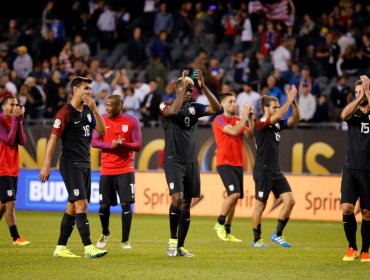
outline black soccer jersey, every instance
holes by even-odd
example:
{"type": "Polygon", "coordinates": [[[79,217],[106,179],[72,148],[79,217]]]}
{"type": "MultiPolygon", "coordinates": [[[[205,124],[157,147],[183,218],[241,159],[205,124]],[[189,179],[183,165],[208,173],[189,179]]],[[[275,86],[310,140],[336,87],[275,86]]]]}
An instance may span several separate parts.
{"type": "MultiPolygon", "coordinates": [[[[198,119],[199,118],[207,115],[205,111],[207,106],[199,103],[188,103],[181,107],[177,115],[172,117],[164,117],[163,114],[161,119],[165,134],[164,164],[175,163],[193,163],[197,162],[197,156],[195,150],[195,138],[198,119]]],[[[160,103],[160,111],[162,112],[171,103],[165,102],[160,103]]]]}
{"type": "Polygon", "coordinates": [[[61,158],[65,164],[70,165],[77,163],[83,164],[83,167],[90,167],[90,145],[92,136],[92,132],[96,125],[95,117],[90,109],[87,105],[84,105],[82,112],[75,109],[69,102],[59,110],[56,115],[51,133],[59,136],[62,140],[62,154],[61,158]]]}
{"type": "Polygon", "coordinates": [[[370,113],[366,114],[362,113],[359,109],[346,121],[348,124],[348,139],[346,160],[343,168],[351,169],[355,169],[370,170],[370,113]]]}
{"type": "Polygon", "coordinates": [[[280,170],[279,154],[280,132],[283,129],[287,127],[287,120],[282,120],[274,124],[271,124],[271,118],[261,118],[256,120],[254,131],[255,141],[257,151],[255,164],[254,169],[261,169],[280,170]]]}

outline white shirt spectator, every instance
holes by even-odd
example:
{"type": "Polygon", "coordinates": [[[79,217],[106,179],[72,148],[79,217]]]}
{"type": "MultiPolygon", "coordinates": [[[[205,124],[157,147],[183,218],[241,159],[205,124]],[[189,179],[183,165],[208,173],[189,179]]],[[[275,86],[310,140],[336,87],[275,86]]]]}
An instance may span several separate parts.
{"type": "Polygon", "coordinates": [[[115,31],[116,27],[116,20],[115,22],[116,17],[116,13],[113,11],[109,9],[106,9],[99,17],[97,24],[97,26],[100,31],[113,32],[115,31]]]}
{"type": "Polygon", "coordinates": [[[246,20],[245,18],[243,25],[243,29],[241,33],[241,41],[244,42],[251,42],[253,39],[253,33],[250,19],[248,17],[246,20]]]}
{"type": "Polygon", "coordinates": [[[308,121],[312,119],[316,110],[316,104],[317,104],[315,96],[313,96],[309,91],[308,94],[301,94],[299,95],[298,106],[300,111],[301,119],[304,121],[308,121]]]}
{"type": "Polygon", "coordinates": [[[144,100],[147,94],[149,94],[150,90],[150,88],[148,84],[144,83],[140,83],[140,86],[134,89],[134,97],[135,95],[138,99],[140,103],[144,100]]]}
{"type": "Polygon", "coordinates": [[[280,45],[273,53],[272,57],[274,68],[278,68],[281,71],[287,71],[289,70],[288,63],[291,58],[291,55],[289,51],[284,45],[280,45]]]}
{"type": "Polygon", "coordinates": [[[246,103],[251,104],[257,110],[259,105],[258,104],[261,97],[262,96],[258,93],[252,90],[248,90],[248,92],[246,91],[239,93],[236,99],[236,104],[238,108],[238,112],[239,116],[241,116],[242,108],[246,103]]]}
{"type": "Polygon", "coordinates": [[[141,118],[140,109],[140,102],[138,98],[134,95],[132,96],[125,96],[124,101],[124,105],[125,111],[129,114],[133,115],[140,119],[141,118]]]}

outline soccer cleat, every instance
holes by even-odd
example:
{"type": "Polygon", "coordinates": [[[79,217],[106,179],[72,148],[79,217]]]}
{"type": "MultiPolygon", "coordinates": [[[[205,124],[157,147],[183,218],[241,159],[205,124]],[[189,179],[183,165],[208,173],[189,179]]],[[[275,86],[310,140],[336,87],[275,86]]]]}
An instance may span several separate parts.
{"type": "Polygon", "coordinates": [[[214,227],[214,231],[215,230],[218,237],[223,241],[229,241],[229,239],[227,237],[226,231],[224,225],[222,225],[218,223],[216,223],[214,227]]]}
{"type": "Polygon", "coordinates": [[[263,239],[259,239],[259,240],[255,242],[256,241],[252,241],[252,247],[259,248],[265,248],[269,246],[263,242],[263,239]]]}
{"type": "Polygon", "coordinates": [[[177,248],[178,240],[176,239],[171,239],[170,237],[168,244],[167,251],[167,255],[171,257],[177,256],[177,248]]]}
{"type": "Polygon", "coordinates": [[[362,252],[360,257],[360,261],[363,262],[370,262],[370,258],[368,252],[362,252]]]}
{"type": "Polygon", "coordinates": [[[237,238],[231,234],[226,234],[228,241],[233,242],[242,242],[242,240],[237,238]]]}
{"type": "Polygon", "coordinates": [[[122,242],[121,244],[121,248],[127,250],[128,249],[132,249],[131,242],[129,241],[125,242],[122,242]]]}
{"type": "Polygon", "coordinates": [[[100,249],[105,248],[109,237],[108,235],[104,235],[102,234],[96,244],[96,247],[100,249]]]}
{"type": "Polygon", "coordinates": [[[276,233],[273,233],[271,237],[271,241],[275,242],[277,244],[283,247],[289,248],[293,246],[285,240],[283,236],[277,236],[276,233]]]}
{"type": "Polygon", "coordinates": [[[359,252],[356,250],[355,250],[351,247],[347,249],[346,252],[345,256],[343,257],[343,261],[353,261],[358,258],[359,258],[359,252]]]}
{"type": "Polygon", "coordinates": [[[30,245],[31,243],[31,242],[26,240],[21,237],[18,237],[14,242],[13,240],[13,245],[22,246],[30,245]]]}
{"type": "Polygon", "coordinates": [[[56,257],[73,258],[80,258],[80,256],[73,254],[70,250],[65,247],[67,246],[58,245],[57,246],[54,252],[53,256],[56,257]]]}
{"type": "Polygon", "coordinates": [[[177,256],[182,257],[195,257],[195,255],[191,253],[190,253],[183,247],[179,247],[177,250],[177,256]]]}
{"type": "Polygon", "coordinates": [[[107,254],[107,250],[103,250],[96,248],[92,243],[91,245],[85,246],[85,253],[84,251],[85,258],[97,258],[105,256],[107,254]]]}

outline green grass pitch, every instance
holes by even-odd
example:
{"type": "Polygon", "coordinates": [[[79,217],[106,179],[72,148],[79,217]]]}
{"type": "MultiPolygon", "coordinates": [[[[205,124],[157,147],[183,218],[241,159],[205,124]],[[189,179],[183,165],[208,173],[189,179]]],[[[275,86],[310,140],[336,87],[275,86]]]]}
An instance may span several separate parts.
{"type": "MultiPolygon", "coordinates": [[[[267,248],[251,248],[252,232],[250,219],[235,219],[232,230],[237,237],[243,239],[243,243],[232,243],[219,241],[213,230],[216,218],[212,217],[193,217],[185,247],[197,256],[193,258],[167,257],[166,248],[169,235],[168,216],[134,215],[131,234],[132,250],[120,250],[121,224],[120,215],[112,213],[110,225],[111,235],[107,246],[108,255],[99,259],[72,259],[56,258],[52,256],[57,241],[62,213],[30,212],[18,211],[17,218],[20,234],[33,243],[28,247],[17,247],[12,245],[8,229],[3,217],[0,223],[0,279],[172,279],[323,279],[370,279],[370,263],[342,262],[346,244],[341,222],[290,221],[284,233],[288,241],[292,243],[293,248],[282,248],[272,243],[269,239],[270,234],[275,230],[276,220],[264,220],[262,226],[264,240],[271,246],[267,248]]],[[[94,244],[100,235],[100,223],[97,213],[89,213],[92,240],[94,244]]],[[[69,241],[69,248],[76,254],[83,255],[83,247],[76,228],[69,241]]],[[[360,245],[360,225],[357,232],[360,245]]]]}

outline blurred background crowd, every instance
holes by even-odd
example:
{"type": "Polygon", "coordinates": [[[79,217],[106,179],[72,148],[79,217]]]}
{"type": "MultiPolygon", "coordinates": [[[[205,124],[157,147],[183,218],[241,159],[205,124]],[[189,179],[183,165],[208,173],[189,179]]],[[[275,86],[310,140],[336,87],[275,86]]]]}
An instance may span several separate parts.
{"type": "MultiPolygon", "coordinates": [[[[244,1],[171,1],[148,0],[135,2],[120,0],[54,0],[37,2],[39,8],[22,15],[3,14],[0,21],[0,99],[10,95],[17,97],[21,105],[26,107],[26,118],[30,123],[52,119],[54,115],[71,97],[70,81],[76,74],[94,79],[92,90],[100,111],[104,113],[104,102],[107,96],[114,94],[123,96],[126,111],[139,117],[143,126],[157,126],[159,118],[159,103],[163,100],[173,100],[176,80],[185,66],[199,68],[203,73],[207,85],[215,95],[233,91],[237,94],[237,105],[242,106],[246,101],[258,108],[261,95],[273,95],[285,102],[284,88],[295,84],[299,93],[298,100],[303,122],[310,124],[325,123],[338,124],[341,110],[353,97],[354,81],[362,74],[369,75],[370,59],[370,2],[365,0],[330,0],[324,5],[318,5],[306,12],[297,5],[319,3],[318,1],[278,0],[244,1]]],[[[193,95],[194,101],[206,104],[207,100],[196,88],[193,95]]],[[[209,125],[210,119],[205,117],[200,124],[209,125]]]]}

